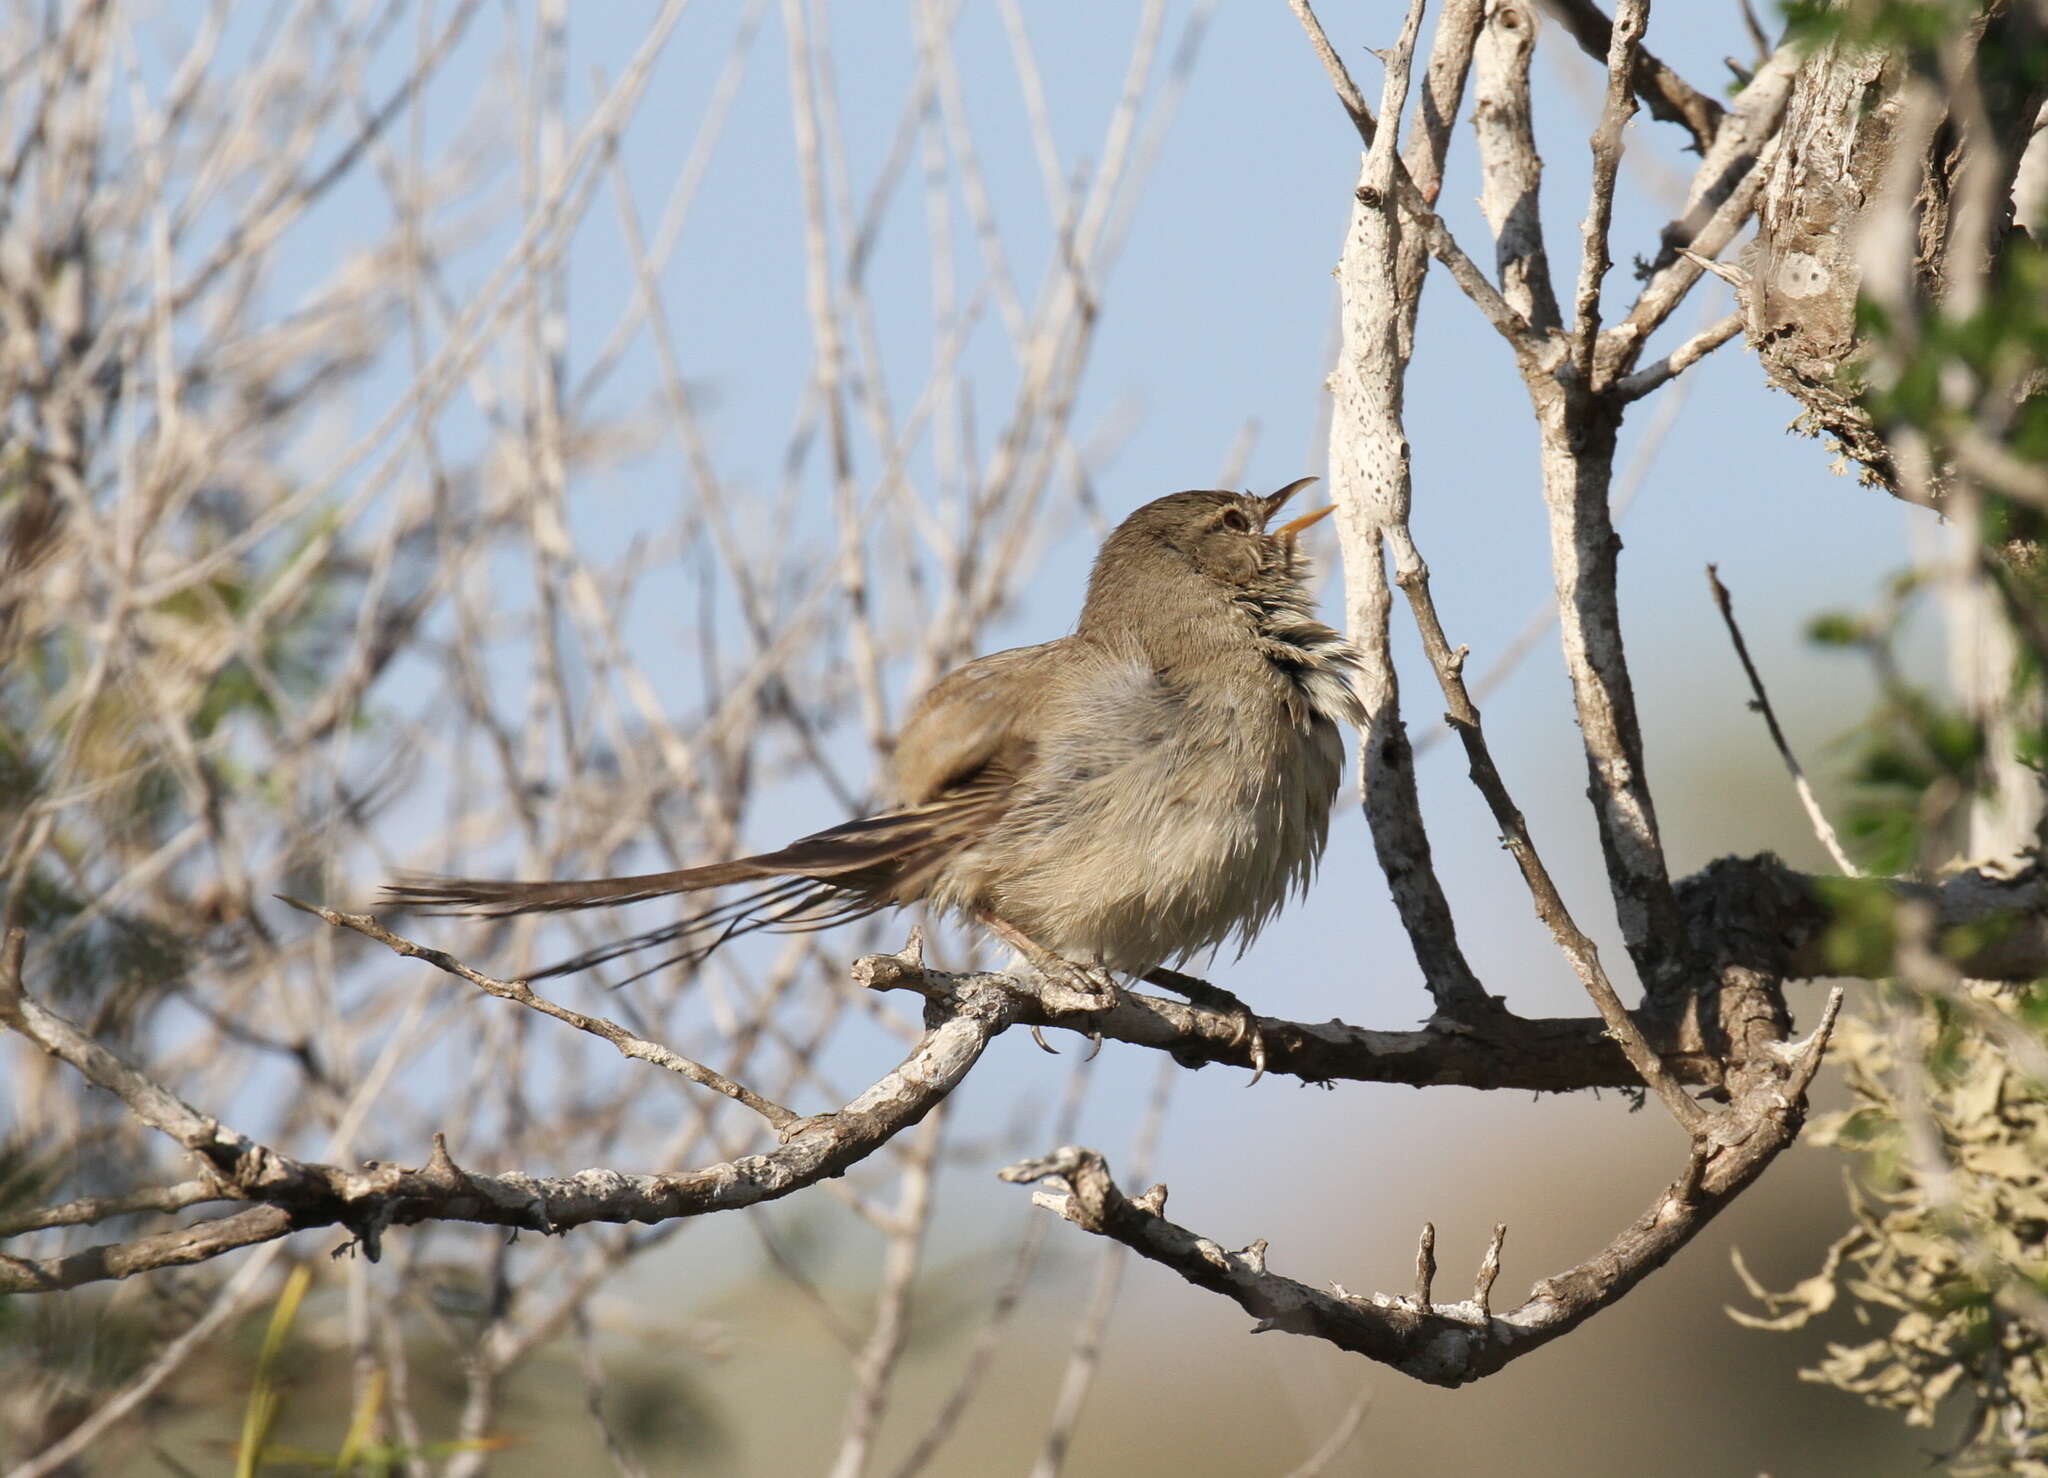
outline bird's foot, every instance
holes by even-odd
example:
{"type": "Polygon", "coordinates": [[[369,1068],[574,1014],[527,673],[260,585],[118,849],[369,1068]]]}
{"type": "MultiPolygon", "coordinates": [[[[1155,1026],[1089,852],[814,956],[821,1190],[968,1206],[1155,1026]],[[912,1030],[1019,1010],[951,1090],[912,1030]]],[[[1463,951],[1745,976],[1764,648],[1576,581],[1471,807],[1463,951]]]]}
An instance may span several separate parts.
{"type": "Polygon", "coordinates": [[[1055,956],[1032,961],[1038,972],[1050,982],[1072,992],[1077,999],[1072,1003],[1075,1008],[1087,1011],[1104,1011],[1112,1008],[1122,1000],[1122,991],[1113,974],[1102,967],[1084,965],[1055,956]]]}
{"type": "MultiPolygon", "coordinates": [[[[1018,951],[1051,990],[1040,992],[1040,1000],[1049,1010],[1108,1011],[1122,1000],[1122,991],[1113,974],[1103,967],[1079,964],[1037,943],[1022,931],[991,913],[980,913],[976,918],[995,935],[1018,951]]],[[[1045,1040],[1040,1025],[1030,1027],[1034,1041],[1046,1052],[1058,1054],[1045,1040]]],[[[1101,1050],[1102,1034],[1098,1031],[1088,1033],[1093,1042],[1088,1061],[1101,1050]]]]}
{"type": "Polygon", "coordinates": [[[1160,967],[1148,972],[1142,977],[1146,982],[1179,994],[1196,1006],[1231,1016],[1237,1028],[1231,1045],[1246,1047],[1254,1075],[1247,1086],[1255,1085],[1266,1073],[1268,1060],[1265,1042],[1255,1013],[1237,996],[1226,989],[1184,973],[1160,967]]]}
{"type": "MultiPolygon", "coordinates": [[[[1034,967],[1049,984],[1072,993],[1071,1008],[1092,1012],[1112,1009],[1122,998],[1122,991],[1113,975],[1105,969],[1077,964],[1057,956],[1032,961],[1034,967]]],[[[1100,1030],[1086,1033],[1093,1042],[1085,1061],[1092,1061],[1100,1052],[1104,1040],[1100,1030]]],[[[1047,1043],[1039,1027],[1032,1026],[1032,1037],[1042,1049],[1057,1055],[1057,1051],[1047,1043]]],[[[1068,1006],[1071,1002],[1049,999],[1042,995],[1048,1006],[1068,1006]]]]}

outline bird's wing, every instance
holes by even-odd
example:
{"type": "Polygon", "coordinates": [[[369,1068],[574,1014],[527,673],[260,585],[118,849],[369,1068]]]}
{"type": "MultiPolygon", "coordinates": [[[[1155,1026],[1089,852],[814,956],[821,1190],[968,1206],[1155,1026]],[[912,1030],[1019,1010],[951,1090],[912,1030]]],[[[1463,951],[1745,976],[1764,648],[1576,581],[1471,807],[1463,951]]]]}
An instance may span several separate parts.
{"type": "Polygon", "coordinates": [[[1067,639],[997,652],[963,665],[937,682],[912,710],[897,740],[892,761],[893,786],[898,803],[913,809],[982,793],[1023,772],[1034,753],[1031,718],[1042,710],[1067,639]]]}

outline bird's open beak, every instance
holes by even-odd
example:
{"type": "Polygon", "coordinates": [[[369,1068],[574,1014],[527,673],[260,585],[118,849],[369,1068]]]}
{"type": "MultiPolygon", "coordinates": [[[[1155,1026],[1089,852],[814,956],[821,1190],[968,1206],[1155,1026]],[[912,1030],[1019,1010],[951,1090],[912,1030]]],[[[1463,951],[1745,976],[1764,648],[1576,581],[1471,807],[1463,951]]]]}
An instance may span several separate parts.
{"type": "Polygon", "coordinates": [[[1291,544],[1303,530],[1308,528],[1336,511],[1334,503],[1321,508],[1290,521],[1271,533],[1270,537],[1279,538],[1291,544]]]}
{"type": "Polygon", "coordinates": [[[1306,477],[1295,481],[1260,500],[1263,505],[1263,522],[1268,523],[1292,497],[1302,489],[1319,480],[1315,477],[1306,477]]]}

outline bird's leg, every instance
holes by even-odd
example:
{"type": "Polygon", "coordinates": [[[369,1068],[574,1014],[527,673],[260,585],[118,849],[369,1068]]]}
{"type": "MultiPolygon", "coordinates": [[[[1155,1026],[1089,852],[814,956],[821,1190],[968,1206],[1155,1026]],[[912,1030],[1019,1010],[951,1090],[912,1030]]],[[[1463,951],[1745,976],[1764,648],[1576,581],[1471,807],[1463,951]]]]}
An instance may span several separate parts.
{"type": "Polygon", "coordinates": [[[1226,989],[1192,976],[1163,967],[1157,967],[1140,977],[1146,982],[1183,996],[1195,1005],[1235,1017],[1238,1030],[1233,1044],[1246,1044],[1254,1073],[1251,1083],[1255,1084],[1266,1072],[1266,1049],[1256,1016],[1240,998],[1226,989]]]}
{"type": "MultiPolygon", "coordinates": [[[[1079,964],[1043,947],[1010,924],[990,913],[977,914],[978,921],[1020,954],[1043,976],[1053,983],[1065,986],[1086,998],[1086,1010],[1106,1010],[1116,1005],[1121,998],[1121,991],[1113,975],[1105,969],[1079,964]]],[[[1039,1027],[1033,1026],[1031,1035],[1047,1051],[1055,1051],[1045,1041],[1039,1027]]],[[[1090,1033],[1099,1051],[1101,1040],[1100,1032],[1090,1033]]]]}

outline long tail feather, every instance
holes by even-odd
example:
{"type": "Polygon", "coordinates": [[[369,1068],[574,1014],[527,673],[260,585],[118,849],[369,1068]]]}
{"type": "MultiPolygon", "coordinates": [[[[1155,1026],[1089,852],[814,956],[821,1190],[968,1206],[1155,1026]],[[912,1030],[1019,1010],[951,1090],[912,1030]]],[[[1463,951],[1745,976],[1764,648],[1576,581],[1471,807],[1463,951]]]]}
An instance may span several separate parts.
{"type": "Polygon", "coordinates": [[[533,974],[534,980],[578,972],[634,954],[680,944],[681,948],[628,977],[633,980],[674,964],[697,964],[727,940],[757,931],[804,932],[855,919],[922,895],[926,880],[945,854],[945,835],[978,805],[964,796],[952,801],[853,821],[801,839],[777,851],[694,868],[590,880],[534,882],[414,876],[385,887],[382,905],[435,914],[461,913],[489,918],[620,905],[751,882],[756,887],[658,928],[600,945],[533,974]]]}
{"type": "Polygon", "coordinates": [[[382,905],[435,914],[463,913],[496,919],[531,912],[559,911],[628,904],[654,898],[772,876],[741,861],[649,874],[586,880],[537,882],[416,876],[385,886],[379,901],[382,905]]]}
{"type": "Polygon", "coordinates": [[[577,972],[638,951],[690,939],[685,947],[643,966],[612,985],[617,989],[675,965],[699,965],[728,940],[757,932],[789,933],[810,932],[874,913],[887,904],[848,894],[827,884],[811,885],[777,909],[768,889],[737,901],[729,916],[710,939],[698,937],[707,924],[703,919],[685,921],[607,944],[534,973],[532,979],[548,978],[577,972]]]}
{"type": "Polygon", "coordinates": [[[931,843],[940,808],[927,807],[848,822],[801,839],[782,849],[737,860],[663,872],[598,879],[559,881],[517,881],[417,876],[386,886],[379,903],[423,912],[460,913],[496,918],[528,913],[623,905],[653,898],[790,875],[826,880],[880,867],[931,843]]]}
{"type": "Polygon", "coordinates": [[[538,971],[529,978],[539,979],[580,972],[634,953],[698,937],[684,952],[650,968],[659,969],[670,963],[697,962],[731,937],[764,926],[765,910],[776,910],[810,893],[838,891],[805,879],[782,879],[666,925],[600,945],[538,971]]]}

